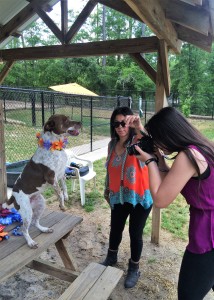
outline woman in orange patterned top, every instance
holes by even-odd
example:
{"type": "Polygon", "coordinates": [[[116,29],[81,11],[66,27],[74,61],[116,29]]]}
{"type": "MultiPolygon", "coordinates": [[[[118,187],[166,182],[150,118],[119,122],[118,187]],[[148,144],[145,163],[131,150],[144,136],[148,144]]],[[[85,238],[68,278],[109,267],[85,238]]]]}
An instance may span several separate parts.
{"type": "Polygon", "coordinates": [[[127,147],[142,137],[141,132],[143,129],[139,116],[134,115],[132,111],[129,107],[118,107],[113,111],[110,122],[110,126],[111,140],[108,149],[108,155],[106,163],[107,172],[106,179],[106,185],[104,195],[111,208],[111,228],[110,233],[108,254],[105,260],[102,264],[106,266],[111,266],[117,263],[117,257],[118,249],[122,239],[122,236],[126,221],[129,215],[129,230],[130,240],[131,258],[129,259],[128,270],[124,285],[127,289],[135,286],[140,275],[139,268],[139,262],[143,247],[143,231],[153,203],[149,188],[148,171],[147,166],[139,161],[135,155],[128,155],[127,147]]]}

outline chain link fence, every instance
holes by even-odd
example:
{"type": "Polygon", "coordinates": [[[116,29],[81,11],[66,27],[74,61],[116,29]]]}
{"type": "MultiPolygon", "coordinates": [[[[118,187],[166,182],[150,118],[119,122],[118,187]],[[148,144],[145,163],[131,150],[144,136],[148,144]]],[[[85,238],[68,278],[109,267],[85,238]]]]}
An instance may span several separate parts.
{"type": "Polygon", "coordinates": [[[63,114],[68,115],[71,119],[82,122],[82,129],[80,135],[76,137],[69,137],[69,143],[67,147],[72,149],[77,155],[93,151],[107,145],[109,141],[110,133],[109,123],[112,112],[116,106],[123,106],[132,105],[132,99],[129,97],[93,97],[67,94],[49,91],[11,88],[5,87],[0,87],[0,100],[3,101],[4,124],[5,138],[6,161],[11,162],[28,159],[33,155],[37,147],[36,133],[41,131],[45,123],[52,114],[63,114]]]}
{"type": "MultiPolygon", "coordinates": [[[[82,122],[82,127],[81,134],[76,137],[69,137],[69,143],[67,147],[72,149],[76,155],[83,154],[105,146],[108,144],[110,137],[110,129],[109,125],[111,114],[115,107],[120,106],[130,106],[135,113],[140,114],[143,124],[151,117],[155,110],[155,91],[137,92],[133,93],[127,92],[127,96],[122,95],[114,97],[104,96],[98,96],[94,97],[68,94],[50,91],[26,89],[4,87],[0,86],[0,99],[3,103],[4,114],[5,136],[6,162],[11,162],[28,159],[33,155],[37,147],[36,133],[41,131],[45,123],[52,114],[63,114],[68,115],[71,119],[82,122]]],[[[206,107],[202,111],[195,105],[190,108],[190,113],[195,116],[206,115],[206,118],[213,119],[214,100],[210,107],[206,107]]],[[[178,97],[172,94],[168,100],[169,104],[181,110],[181,105],[178,97]]]]}

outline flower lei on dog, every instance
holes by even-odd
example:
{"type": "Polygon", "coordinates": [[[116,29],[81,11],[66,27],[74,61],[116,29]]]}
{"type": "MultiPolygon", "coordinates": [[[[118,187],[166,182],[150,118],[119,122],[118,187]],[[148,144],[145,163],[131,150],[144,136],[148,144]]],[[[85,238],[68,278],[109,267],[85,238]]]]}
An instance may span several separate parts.
{"type": "Polygon", "coordinates": [[[53,151],[57,150],[60,151],[64,149],[68,143],[68,139],[66,138],[60,139],[57,141],[52,142],[49,140],[43,140],[42,136],[41,138],[41,133],[38,132],[36,135],[36,136],[38,140],[38,146],[47,150],[53,151]]]}

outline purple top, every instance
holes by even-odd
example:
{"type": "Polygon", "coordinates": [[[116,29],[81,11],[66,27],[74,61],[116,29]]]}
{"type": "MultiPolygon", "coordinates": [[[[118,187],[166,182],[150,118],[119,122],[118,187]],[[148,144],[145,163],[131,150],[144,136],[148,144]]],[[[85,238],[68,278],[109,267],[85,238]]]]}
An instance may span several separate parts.
{"type": "MultiPolygon", "coordinates": [[[[189,243],[187,246],[187,248],[190,252],[198,254],[203,253],[210,251],[214,248],[214,166],[209,163],[210,172],[209,176],[204,179],[200,179],[192,177],[186,184],[181,193],[185,198],[187,202],[190,206],[190,213],[189,236],[189,243]]],[[[189,146],[192,148],[199,150],[194,146],[189,146]]]]}

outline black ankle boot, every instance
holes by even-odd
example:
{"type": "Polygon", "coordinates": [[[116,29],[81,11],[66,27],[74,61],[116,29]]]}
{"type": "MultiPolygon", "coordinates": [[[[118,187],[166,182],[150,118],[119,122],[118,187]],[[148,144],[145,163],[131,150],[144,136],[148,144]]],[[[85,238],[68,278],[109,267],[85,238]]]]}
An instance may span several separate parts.
{"type": "Polygon", "coordinates": [[[108,250],[107,256],[106,258],[101,264],[105,266],[112,266],[117,263],[117,255],[118,251],[114,251],[108,250]]]}
{"type": "Polygon", "coordinates": [[[138,264],[132,262],[130,258],[129,262],[127,274],[124,285],[126,289],[127,288],[131,288],[135,286],[140,276],[139,267],[139,263],[136,263],[138,264]]]}

